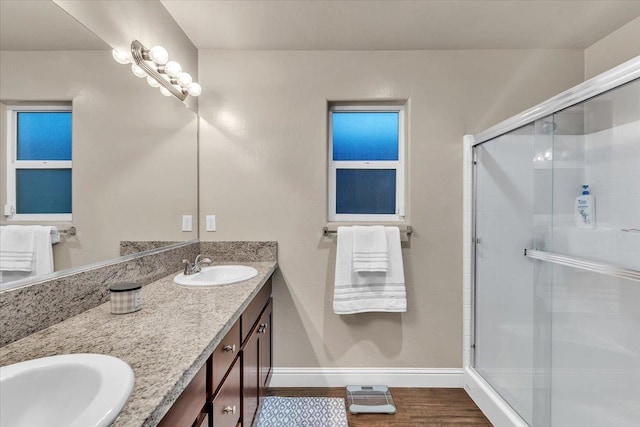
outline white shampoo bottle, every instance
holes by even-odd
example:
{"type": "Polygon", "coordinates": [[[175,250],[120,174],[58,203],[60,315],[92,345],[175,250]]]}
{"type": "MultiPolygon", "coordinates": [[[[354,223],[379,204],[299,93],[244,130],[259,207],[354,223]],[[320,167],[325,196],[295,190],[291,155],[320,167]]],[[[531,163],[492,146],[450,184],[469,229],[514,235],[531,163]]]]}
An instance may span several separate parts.
{"type": "Polygon", "coordinates": [[[575,216],[576,226],[579,228],[595,228],[595,198],[590,193],[589,185],[582,185],[582,194],[576,198],[575,211],[575,216]]]}

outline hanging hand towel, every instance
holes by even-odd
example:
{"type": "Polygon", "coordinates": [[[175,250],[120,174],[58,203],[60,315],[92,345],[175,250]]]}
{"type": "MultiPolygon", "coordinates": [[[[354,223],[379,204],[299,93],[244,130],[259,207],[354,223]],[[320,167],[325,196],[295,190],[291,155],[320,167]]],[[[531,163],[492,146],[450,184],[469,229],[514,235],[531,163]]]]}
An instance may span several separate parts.
{"type": "Polygon", "coordinates": [[[387,272],[388,268],[388,254],[387,241],[384,226],[353,226],[353,270],[357,272],[387,272]]]}
{"type": "Polygon", "coordinates": [[[54,272],[53,251],[53,236],[58,233],[57,227],[47,226],[35,226],[35,240],[34,238],[35,256],[34,264],[35,270],[35,275],[48,274],[54,272]]]}
{"type": "Polygon", "coordinates": [[[30,272],[34,269],[33,262],[35,255],[34,242],[35,244],[35,228],[28,226],[22,226],[11,225],[0,227],[0,271],[17,271],[30,272]]]}
{"type": "Polygon", "coordinates": [[[387,272],[353,272],[352,258],[353,250],[353,229],[349,227],[338,227],[338,233],[333,307],[336,314],[351,314],[365,312],[406,312],[406,295],[400,239],[400,233],[398,227],[384,227],[389,257],[387,272]]]}

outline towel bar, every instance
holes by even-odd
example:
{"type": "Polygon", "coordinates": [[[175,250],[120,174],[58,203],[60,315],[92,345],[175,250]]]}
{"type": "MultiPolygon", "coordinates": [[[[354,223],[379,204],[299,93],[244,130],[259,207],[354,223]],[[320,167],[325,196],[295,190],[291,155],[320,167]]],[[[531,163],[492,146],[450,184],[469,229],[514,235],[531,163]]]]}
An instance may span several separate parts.
{"type": "Polygon", "coordinates": [[[63,234],[67,236],[75,236],[76,234],[76,228],[73,226],[72,225],[69,229],[63,230],[58,230],[58,231],[59,234],[63,234]]]}
{"type": "MultiPolygon", "coordinates": [[[[413,230],[412,226],[406,226],[406,228],[404,229],[400,228],[400,232],[402,233],[406,233],[407,237],[411,237],[413,230]]],[[[331,234],[337,234],[337,230],[331,230],[326,226],[324,227],[323,228],[323,234],[324,236],[328,236],[331,234]]]]}

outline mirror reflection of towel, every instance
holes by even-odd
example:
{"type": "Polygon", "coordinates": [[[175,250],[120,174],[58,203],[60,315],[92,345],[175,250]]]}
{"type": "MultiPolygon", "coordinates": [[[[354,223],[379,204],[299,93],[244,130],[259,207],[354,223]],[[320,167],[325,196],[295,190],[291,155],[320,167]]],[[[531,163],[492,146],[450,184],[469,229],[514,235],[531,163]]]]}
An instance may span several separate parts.
{"type": "Polygon", "coordinates": [[[57,232],[56,227],[48,226],[12,226],[0,226],[0,283],[5,283],[39,275],[48,274],[54,271],[52,240],[52,234],[57,232]],[[21,254],[19,267],[22,269],[17,268],[11,256],[14,251],[21,254]],[[27,267],[28,251],[29,247],[31,249],[30,260],[27,267]]]}
{"type": "Polygon", "coordinates": [[[0,270],[5,271],[16,271],[31,272],[34,268],[33,261],[35,257],[35,236],[36,228],[32,226],[24,226],[10,225],[0,227],[0,270]]]}

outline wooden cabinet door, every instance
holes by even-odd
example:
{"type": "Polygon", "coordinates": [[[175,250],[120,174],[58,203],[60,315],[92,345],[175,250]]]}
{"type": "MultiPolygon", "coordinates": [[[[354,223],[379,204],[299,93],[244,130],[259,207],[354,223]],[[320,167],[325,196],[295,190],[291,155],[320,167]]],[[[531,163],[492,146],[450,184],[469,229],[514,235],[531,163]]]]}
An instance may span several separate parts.
{"type": "Polygon", "coordinates": [[[242,406],[242,423],[243,427],[251,427],[259,405],[260,391],[260,372],[259,368],[260,346],[260,335],[255,329],[247,339],[242,352],[242,389],[243,393],[242,406]]]}
{"type": "Polygon", "coordinates": [[[258,324],[257,332],[260,334],[259,354],[259,364],[260,378],[261,396],[263,396],[269,380],[272,366],[272,314],[273,312],[271,299],[270,300],[262,315],[258,324]]]}

